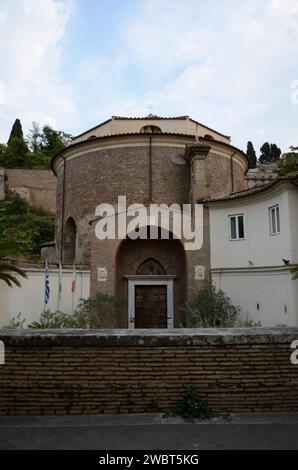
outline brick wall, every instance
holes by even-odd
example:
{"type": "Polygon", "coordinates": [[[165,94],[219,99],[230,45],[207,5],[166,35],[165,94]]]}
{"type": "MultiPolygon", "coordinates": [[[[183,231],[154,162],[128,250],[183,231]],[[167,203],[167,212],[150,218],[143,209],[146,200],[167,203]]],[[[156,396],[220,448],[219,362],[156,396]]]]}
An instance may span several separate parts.
{"type": "MultiPolygon", "coordinates": [[[[71,147],[64,152],[65,164],[61,161],[56,169],[57,176],[56,237],[58,248],[60,248],[61,232],[63,172],[65,168],[65,178],[64,223],[72,216],[77,228],[77,239],[76,262],[86,265],[90,263],[93,271],[93,265],[102,266],[103,260],[97,258],[96,248],[91,248],[92,255],[90,258],[90,246],[94,232],[94,225],[88,224],[94,217],[96,206],[102,203],[117,205],[119,195],[127,195],[127,206],[133,203],[146,204],[150,199],[150,167],[152,171],[151,182],[151,201],[158,204],[189,203],[190,187],[190,170],[185,158],[186,145],[194,143],[194,137],[169,136],[161,134],[149,135],[141,134],[128,136],[108,137],[99,141],[90,141],[78,147],[71,147]],[[152,138],[151,159],[150,165],[150,138],[152,138]]],[[[211,149],[206,161],[206,184],[208,188],[208,195],[215,197],[229,194],[231,190],[231,148],[209,141],[211,149]]],[[[234,192],[246,188],[244,177],[246,164],[244,157],[234,158],[233,167],[234,192]]],[[[210,264],[207,256],[203,263],[208,271],[210,264]]],[[[102,288],[92,279],[92,284],[96,290],[102,288]]],[[[209,227],[206,227],[207,231],[205,239],[209,238],[209,227]]],[[[103,247],[99,246],[98,251],[103,253],[103,247]]],[[[109,270],[112,263],[104,265],[109,270]]],[[[112,245],[108,250],[114,250],[112,245]]]]}
{"type": "Polygon", "coordinates": [[[208,400],[215,411],[285,411],[298,410],[298,367],[290,363],[291,342],[298,338],[298,329],[263,329],[252,330],[162,330],[148,331],[144,330],[74,331],[47,331],[1,332],[0,338],[6,345],[6,364],[0,366],[0,415],[53,414],[82,414],[141,412],[147,411],[151,400],[157,401],[162,410],[172,410],[191,384],[197,385],[202,397],[208,400]]]}

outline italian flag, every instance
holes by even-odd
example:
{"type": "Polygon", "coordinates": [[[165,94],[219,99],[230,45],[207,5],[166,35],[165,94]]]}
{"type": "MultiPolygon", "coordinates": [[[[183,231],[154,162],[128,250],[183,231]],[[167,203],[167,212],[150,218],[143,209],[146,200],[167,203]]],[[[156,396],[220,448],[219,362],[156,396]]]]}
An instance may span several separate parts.
{"type": "Polygon", "coordinates": [[[72,281],[71,286],[71,291],[74,292],[76,288],[76,271],[75,266],[74,264],[73,269],[72,281]]]}

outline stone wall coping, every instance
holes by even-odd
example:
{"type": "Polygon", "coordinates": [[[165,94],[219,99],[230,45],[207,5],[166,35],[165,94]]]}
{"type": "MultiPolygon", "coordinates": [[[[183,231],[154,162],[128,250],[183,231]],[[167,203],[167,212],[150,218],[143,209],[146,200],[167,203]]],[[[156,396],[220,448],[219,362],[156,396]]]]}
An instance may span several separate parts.
{"type": "Polygon", "coordinates": [[[170,329],[166,330],[162,329],[156,330],[112,329],[93,330],[71,329],[60,329],[34,330],[30,329],[22,330],[0,330],[0,340],[4,342],[5,347],[119,347],[154,347],[173,346],[182,347],[211,345],[229,345],[233,344],[246,345],[275,343],[280,344],[290,343],[295,340],[298,340],[298,328],[287,328],[252,328],[208,329],[170,329]]]}

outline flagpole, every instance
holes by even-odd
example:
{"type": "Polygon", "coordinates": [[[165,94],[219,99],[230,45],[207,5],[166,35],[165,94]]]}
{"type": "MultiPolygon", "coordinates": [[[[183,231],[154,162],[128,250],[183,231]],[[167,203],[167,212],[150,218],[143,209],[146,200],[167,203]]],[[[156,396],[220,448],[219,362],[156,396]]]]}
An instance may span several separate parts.
{"type": "Polygon", "coordinates": [[[74,291],[72,291],[72,315],[74,312],[74,291]]]}
{"type": "Polygon", "coordinates": [[[44,276],[44,304],[43,313],[45,313],[46,307],[46,268],[47,260],[45,260],[44,276]]]}
{"type": "Polygon", "coordinates": [[[57,310],[59,313],[60,301],[60,263],[61,263],[59,260],[58,276],[58,290],[57,305],[57,310]]]}
{"type": "Polygon", "coordinates": [[[45,261],[45,275],[44,294],[44,314],[46,310],[46,305],[47,305],[49,301],[50,291],[49,271],[48,263],[47,258],[45,261]]]}
{"type": "Polygon", "coordinates": [[[60,311],[61,296],[62,290],[62,266],[61,261],[59,261],[59,265],[58,280],[58,294],[57,307],[57,311],[60,311]]]}
{"type": "Polygon", "coordinates": [[[72,313],[74,313],[74,295],[76,287],[76,272],[75,263],[73,266],[72,283],[71,287],[72,295],[72,313]]]}

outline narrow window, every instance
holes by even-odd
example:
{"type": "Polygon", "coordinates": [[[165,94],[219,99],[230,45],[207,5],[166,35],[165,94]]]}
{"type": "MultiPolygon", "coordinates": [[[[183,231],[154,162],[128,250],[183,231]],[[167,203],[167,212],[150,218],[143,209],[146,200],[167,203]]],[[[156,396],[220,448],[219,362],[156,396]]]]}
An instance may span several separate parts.
{"type": "Polygon", "coordinates": [[[232,217],[230,218],[231,228],[231,239],[237,239],[236,221],[236,217],[232,217]]]}
{"type": "Polygon", "coordinates": [[[270,233],[271,235],[275,235],[280,233],[280,214],[279,205],[274,206],[269,208],[270,229],[270,233]]]}
{"type": "Polygon", "coordinates": [[[233,240],[239,240],[244,239],[244,217],[241,213],[240,215],[237,215],[229,216],[230,222],[230,239],[233,240]]]}

